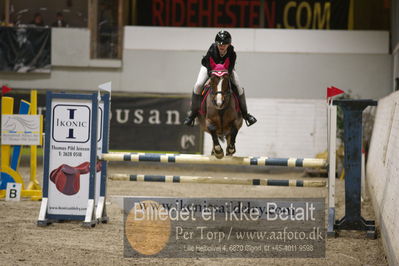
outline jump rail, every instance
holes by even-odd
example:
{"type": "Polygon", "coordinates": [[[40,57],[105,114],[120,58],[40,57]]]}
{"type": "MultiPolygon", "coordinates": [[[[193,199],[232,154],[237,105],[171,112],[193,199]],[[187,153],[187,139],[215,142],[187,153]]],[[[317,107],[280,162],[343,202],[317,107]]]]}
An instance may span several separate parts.
{"type": "Polygon", "coordinates": [[[177,183],[191,183],[214,184],[246,185],[261,186],[280,186],[303,187],[326,187],[326,181],[304,180],[291,180],[293,179],[285,180],[267,179],[263,178],[259,179],[243,179],[231,177],[219,177],[187,176],[158,175],[144,175],[114,174],[108,176],[108,179],[119,181],[149,182],[177,183]]]}
{"type": "Polygon", "coordinates": [[[261,166],[278,166],[293,167],[316,168],[326,168],[327,164],[326,160],[313,158],[280,158],[258,157],[225,157],[221,159],[218,159],[213,156],[209,156],[185,154],[162,154],[140,153],[105,153],[98,157],[106,161],[120,161],[143,162],[156,162],[165,163],[188,164],[201,164],[224,165],[238,165],[261,166]]]}

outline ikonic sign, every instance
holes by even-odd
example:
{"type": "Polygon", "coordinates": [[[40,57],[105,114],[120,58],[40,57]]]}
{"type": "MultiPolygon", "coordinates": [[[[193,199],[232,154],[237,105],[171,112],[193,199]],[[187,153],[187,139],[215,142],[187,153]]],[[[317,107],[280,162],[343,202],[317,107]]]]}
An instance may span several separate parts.
{"type": "MultiPolygon", "coordinates": [[[[59,99],[52,100],[52,111],[51,126],[49,149],[50,153],[49,168],[50,175],[49,190],[49,198],[52,198],[48,203],[49,208],[48,213],[58,215],[77,215],[84,216],[86,212],[89,195],[89,187],[90,183],[89,179],[90,155],[91,136],[92,130],[91,123],[93,114],[91,101],[59,99]],[[63,185],[61,176],[67,169],[76,169],[71,171],[76,174],[73,177],[73,186],[70,180],[69,188],[67,183],[63,185]]],[[[67,178],[72,179],[68,175],[67,178]]]]}
{"type": "Polygon", "coordinates": [[[85,143],[89,140],[90,136],[90,127],[88,118],[89,118],[91,114],[91,110],[88,106],[80,105],[68,105],[60,104],[55,106],[53,110],[54,111],[53,122],[54,127],[53,128],[52,137],[55,142],[85,143]],[[57,128],[57,130],[53,129],[57,128]]]}
{"type": "Polygon", "coordinates": [[[104,121],[109,121],[109,94],[104,95],[100,98],[98,93],[88,94],[72,94],[47,92],[46,105],[46,139],[44,155],[43,198],[39,214],[38,225],[43,226],[56,221],[72,220],[83,221],[83,225],[93,227],[98,220],[104,221],[107,217],[104,211],[105,195],[106,165],[97,160],[97,152],[101,152],[103,147],[107,152],[107,142],[103,143],[101,131],[109,126],[106,122],[104,127],[104,121]]]}

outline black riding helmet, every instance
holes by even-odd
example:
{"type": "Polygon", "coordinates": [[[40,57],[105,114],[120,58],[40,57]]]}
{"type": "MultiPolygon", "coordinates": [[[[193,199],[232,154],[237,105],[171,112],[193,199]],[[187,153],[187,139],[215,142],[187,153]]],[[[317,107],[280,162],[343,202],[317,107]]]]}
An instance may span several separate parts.
{"type": "Polygon", "coordinates": [[[215,38],[215,41],[217,45],[231,44],[231,40],[232,40],[230,33],[226,31],[222,30],[218,32],[215,38]]]}

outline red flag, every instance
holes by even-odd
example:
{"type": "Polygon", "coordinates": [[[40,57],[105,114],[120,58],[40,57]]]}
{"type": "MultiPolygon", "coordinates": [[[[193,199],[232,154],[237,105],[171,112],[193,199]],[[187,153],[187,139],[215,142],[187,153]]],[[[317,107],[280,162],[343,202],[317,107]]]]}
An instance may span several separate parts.
{"type": "Polygon", "coordinates": [[[11,92],[11,88],[7,87],[9,86],[3,85],[2,88],[2,94],[5,94],[9,92],[10,90],[11,92]]]}
{"type": "Polygon", "coordinates": [[[327,89],[327,98],[328,98],[344,93],[346,93],[340,89],[333,86],[329,87],[327,89]]]}

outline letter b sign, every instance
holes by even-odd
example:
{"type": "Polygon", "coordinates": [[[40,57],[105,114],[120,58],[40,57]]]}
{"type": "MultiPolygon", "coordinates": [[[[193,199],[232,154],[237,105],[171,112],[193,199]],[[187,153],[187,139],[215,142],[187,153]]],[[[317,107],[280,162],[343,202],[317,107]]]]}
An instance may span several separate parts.
{"type": "Polygon", "coordinates": [[[18,183],[7,183],[6,196],[6,201],[20,201],[21,190],[22,184],[18,183]]]}

